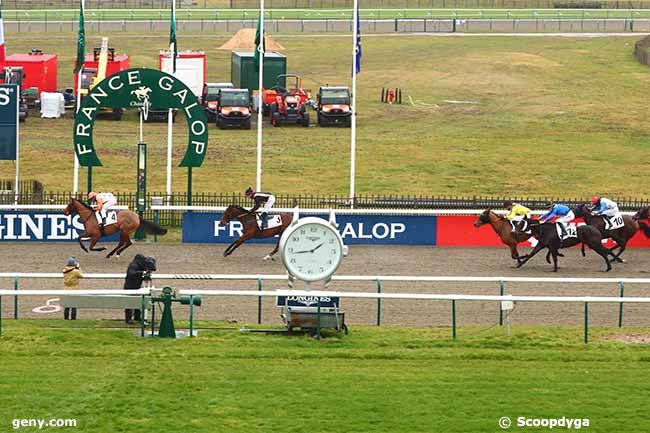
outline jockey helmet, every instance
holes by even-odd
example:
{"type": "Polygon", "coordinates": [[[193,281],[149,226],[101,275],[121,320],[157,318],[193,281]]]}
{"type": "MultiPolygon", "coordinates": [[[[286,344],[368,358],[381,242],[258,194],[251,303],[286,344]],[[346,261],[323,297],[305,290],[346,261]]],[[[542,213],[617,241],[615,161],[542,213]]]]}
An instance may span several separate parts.
{"type": "Polygon", "coordinates": [[[591,201],[592,204],[594,205],[600,202],[600,197],[596,196],[594,196],[591,201]]]}
{"type": "Polygon", "coordinates": [[[253,191],[252,187],[249,186],[246,190],[245,193],[246,195],[250,195],[253,194],[254,191],[253,191]]]}
{"type": "Polygon", "coordinates": [[[89,192],[88,197],[88,199],[92,199],[91,200],[96,198],[97,194],[96,192],[89,192]]]}
{"type": "Polygon", "coordinates": [[[513,204],[513,202],[509,200],[505,200],[507,201],[504,201],[503,206],[506,208],[511,207],[513,204]]]}

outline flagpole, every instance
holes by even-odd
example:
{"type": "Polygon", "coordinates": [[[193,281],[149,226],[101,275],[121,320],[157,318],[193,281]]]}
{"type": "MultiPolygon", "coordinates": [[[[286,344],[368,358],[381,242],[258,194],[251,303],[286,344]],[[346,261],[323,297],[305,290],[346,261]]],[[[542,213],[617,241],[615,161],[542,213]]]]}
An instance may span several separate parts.
{"type": "MultiPolygon", "coordinates": [[[[167,131],[168,135],[167,140],[167,176],[166,181],[167,203],[169,205],[171,204],[172,186],[172,161],[173,139],[172,135],[173,133],[173,111],[170,107],[168,111],[168,126],[167,131]]],[[[172,74],[175,75],[176,71],[176,30],[175,26],[176,24],[176,0],[172,0],[172,15],[170,22],[173,27],[174,40],[170,44],[170,55],[172,58],[172,74]]],[[[171,37],[171,30],[170,32],[170,39],[171,37]]]]}
{"type": "MultiPolygon", "coordinates": [[[[78,174],[79,168],[79,161],[75,150],[74,155],[74,163],[73,186],[73,194],[76,196],[78,192],[79,172],[78,174]]],[[[76,95],[77,93],[76,104],[76,109],[75,113],[78,113],[81,103],[81,95],[80,95],[82,76],[83,66],[82,64],[82,68],[78,71],[77,76],[77,90],[76,95]]]]}
{"type": "Polygon", "coordinates": [[[260,15],[259,19],[260,23],[260,44],[256,49],[260,50],[260,57],[258,75],[259,73],[258,92],[258,109],[257,132],[257,159],[256,182],[256,191],[261,191],[262,159],[262,133],[263,111],[263,96],[262,92],[263,86],[263,69],[265,54],[265,42],[264,19],[264,0],[260,0],[260,15]]]}
{"type": "Polygon", "coordinates": [[[358,28],[357,24],[358,20],[358,0],[354,0],[353,11],[353,33],[352,66],[352,104],[351,127],[351,146],[350,169],[350,195],[349,193],[351,209],[354,207],[355,193],[356,158],[356,99],[357,57],[357,48],[358,28]]]}

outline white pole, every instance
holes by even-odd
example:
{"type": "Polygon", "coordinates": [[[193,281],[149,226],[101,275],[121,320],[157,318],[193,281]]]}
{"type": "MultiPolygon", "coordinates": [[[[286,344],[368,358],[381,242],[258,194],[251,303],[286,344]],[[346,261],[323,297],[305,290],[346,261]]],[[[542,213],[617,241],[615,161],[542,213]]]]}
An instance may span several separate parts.
{"type": "Polygon", "coordinates": [[[352,209],[354,207],[355,189],[355,177],[356,155],[356,87],[357,65],[357,55],[356,57],[358,30],[357,28],[358,10],[358,0],[354,0],[353,11],[353,33],[352,66],[352,105],[351,128],[351,146],[350,169],[350,204],[352,209]]]}
{"type": "Polygon", "coordinates": [[[16,105],[16,162],[15,187],[15,205],[18,205],[19,195],[20,190],[19,183],[19,171],[20,149],[19,126],[20,122],[19,119],[20,97],[20,86],[17,86],[16,105]]]}
{"type": "MultiPolygon", "coordinates": [[[[73,185],[73,193],[75,197],[78,192],[79,172],[78,174],[79,168],[79,163],[77,155],[75,150],[74,155],[74,162],[73,185]]],[[[81,96],[80,94],[82,77],[83,65],[77,74],[77,88],[76,109],[75,113],[78,113],[81,103],[81,96]]]]}
{"type": "MultiPolygon", "coordinates": [[[[166,183],[167,203],[171,205],[172,174],[172,159],[173,139],[172,135],[173,129],[173,111],[171,108],[168,110],[167,141],[167,150],[166,183]]],[[[174,58],[175,52],[175,44],[171,42],[170,47],[170,56],[172,59],[172,67],[173,75],[175,75],[175,71],[173,67],[174,58]]]]}
{"type": "Polygon", "coordinates": [[[256,191],[261,191],[262,160],[262,132],[263,110],[263,97],[262,93],[263,85],[263,68],[265,53],[264,12],[264,0],[260,0],[260,35],[261,37],[259,50],[260,49],[259,73],[258,92],[258,109],[257,132],[257,159],[256,182],[256,191]]]}

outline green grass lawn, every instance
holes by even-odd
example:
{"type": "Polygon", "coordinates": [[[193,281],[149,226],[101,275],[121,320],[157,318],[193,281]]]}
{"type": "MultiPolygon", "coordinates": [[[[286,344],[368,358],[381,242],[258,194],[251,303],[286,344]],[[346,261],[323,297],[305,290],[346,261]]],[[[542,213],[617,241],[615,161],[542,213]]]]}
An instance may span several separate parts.
{"type": "MultiPolygon", "coordinates": [[[[0,389],[4,398],[0,410],[0,430],[10,431],[13,418],[77,419],[77,432],[265,432],[278,431],[301,432],[499,432],[498,421],[502,416],[540,418],[589,418],[589,432],[647,432],[647,410],[650,351],[647,346],[623,344],[602,338],[619,330],[592,330],[593,343],[582,344],[581,329],[551,328],[514,328],[511,338],[501,329],[460,328],[458,341],[451,341],[449,328],[424,329],[353,327],[349,336],[332,336],[318,342],[310,337],[241,333],[236,330],[205,330],[199,338],[178,340],[141,340],[128,330],[74,329],[67,321],[5,321],[0,345],[3,367],[0,371],[0,389]]],[[[75,326],[93,326],[98,323],[80,321],[75,326]]],[[[628,334],[643,331],[627,329],[628,334]]]]}
{"type": "MultiPolygon", "coordinates": [[[[358,87],[357,193],[361,194],[478,195],[589,197],[594,194],[648,197],[643,177],[650,162],[650,126],[647,121],[647,93],[650,71],[633,57],[634,38],[579,38],[491,37],[447,38],[406,36],[390,38],[372,37],[363,38],[364,53],[358,87]],[[387,105],[379,102],[382,87],[402,87],[404,105],[387,105]]],[[[264,122],[263,187],[280,194],[347,194],[349,182],[350,129],[330,128],[271,127],[264,122]]],[[[21,126],[21,176],[42,181],[48,190],[70,190],[72,185],[72,119],[46,120],[35,115],[21,126]]],[[[238,191],[255,182],[256,131],[220,130],[212,126],[205,164],[194,172],[194,192],[238,191]]],[[[347,38],[304,38],[278,37],[288,58],[289,71],[302,74],[305,86],[315,93],[320,85],[349,84],[351,41],[347,38]]],[[[95,144],[104,166],[93,171],[94,187],[101,190],[135,191],[135,161],[138,126],[136,112],[129,112],[125,121],[100,120],[95,127],[95,144]]],[[[72,86],[71,66],[75,48],[75,36],[26,34],[19,37],[7,35],[9,52],[25,52],[34,46],[59,55],[59,85],[72,86]]],[[[230,80],[230,53],[216,49],[228,38],[223,35],[179,35],[180,49],[204,49],[208,57],[208,81],[230,80]]],[[[148,37],[121,34],[109,40],[117,52],[131,54],[131,66],[157,67],[157,52],[168,44],[168,36],[148,37]]],[[[146,124],[145,140],[149,145],[149,191],[165,191],[166,124],[146,124]]],[[[187,140],[182,118],[175,129],[174,166],[180,162],[187,140]]],[[[174,168],[173,189],[186,190],[185,170],[174,168]]],[[[13,176],[13,163],[0,160],[0,178],[13,176]]],[[[98,36],[90,35],[89,46],[99,43],[98,36]]]]}

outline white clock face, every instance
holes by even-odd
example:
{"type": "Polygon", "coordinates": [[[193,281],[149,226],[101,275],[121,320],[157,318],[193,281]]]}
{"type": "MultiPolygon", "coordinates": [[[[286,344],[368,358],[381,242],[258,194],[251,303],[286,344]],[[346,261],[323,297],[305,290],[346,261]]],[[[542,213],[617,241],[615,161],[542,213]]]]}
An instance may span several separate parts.
{"type": "Polygon", "coordinates": [[[306,221],[300,223],[287,234],[282,248],[283,260],[286,268],[294,277],[306,281],[318,281],[326,279],[334,273],[340,264],[343,254],[343,246],[339,235],[335,228],[325,221],[311,222],[306,221]]]}

